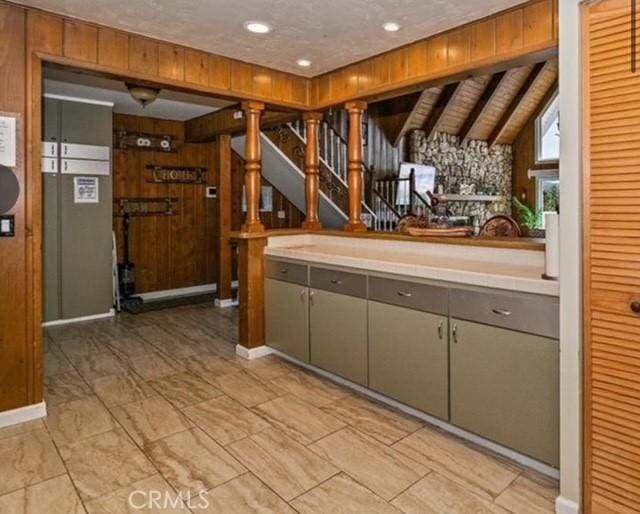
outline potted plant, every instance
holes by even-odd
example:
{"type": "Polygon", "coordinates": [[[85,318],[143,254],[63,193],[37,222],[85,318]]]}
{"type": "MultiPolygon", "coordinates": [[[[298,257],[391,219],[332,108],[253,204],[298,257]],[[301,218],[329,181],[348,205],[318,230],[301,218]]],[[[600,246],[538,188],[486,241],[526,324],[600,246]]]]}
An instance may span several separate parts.
{"type": "Polygon", "coordinates": [[[543,213],[539,210],[534,211],[527,205],[520,200],[516,196],[512,196],[512,204],[515,211],[515,215],[523,233],[524,237],[545,238],[545,232],[543,228],[543,213]]]}

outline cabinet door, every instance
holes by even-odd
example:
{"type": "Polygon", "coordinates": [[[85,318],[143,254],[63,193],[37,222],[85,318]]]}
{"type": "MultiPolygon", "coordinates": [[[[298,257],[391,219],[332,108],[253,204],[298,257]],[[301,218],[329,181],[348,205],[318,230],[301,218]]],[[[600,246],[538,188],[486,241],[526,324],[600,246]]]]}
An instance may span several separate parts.
{"type": "Polygon", "coordinates": [[[559,465],[559,342],[555,340],[465,321],[452,319],[450,345],[451,423],[554,466],[559,465]]]}
{"type": "Polygon", "coordinates": [[[310,351],[311,363],[321,368],[359,384],[366,386],[368,382],[367,371],[367,303],[365,299],[319,290],[312,290],[310,301],[310,351]]]}
{"type": "Polygon", "coordinates": [[[292,357],[304,362],[309,362],[309,336],[308,287],[268,278],[265,283],[266,344],[292,357]]]}
{"type": "Polygon", "coordinates": [[[371,388],[399,401],[442,419],[448,419],[448,372],[447,317],[418,311],[377,302],[369,302],[369,379],[371,388]]]}

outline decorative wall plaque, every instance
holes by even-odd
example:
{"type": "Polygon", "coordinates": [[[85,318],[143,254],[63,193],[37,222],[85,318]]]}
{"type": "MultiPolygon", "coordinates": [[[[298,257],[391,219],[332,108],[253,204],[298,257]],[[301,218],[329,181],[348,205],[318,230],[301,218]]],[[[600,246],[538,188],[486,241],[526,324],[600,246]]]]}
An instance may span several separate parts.
{"type": "Polygon", "coordinates": [[[129,149],[147,151],[158,151],[170,153],[175,151],[175,145],[171,135],[158,135],[142,133],[131,133],[124,130],[115,131],[116,147],[120,149],[129,149]]]}
{"type": "Polygon", "coordinates": [[[154,183],[197,184],[202,184],[206,183],[206,177],[207,169],[202,167],[181,167],[179,166],[167,167],[155,165],[147,165],[146,168],[148,173],[147,182],[154,183]]]}
{"type": "Polygon", "coordinates": [[[143,198],[137,197],[117,197],[113,199],[113,216],[123,216],[125,213],[131,216],[169,216],[177,214],[177,207],[178,199],[171,197],[147,197],[143,198]]]}

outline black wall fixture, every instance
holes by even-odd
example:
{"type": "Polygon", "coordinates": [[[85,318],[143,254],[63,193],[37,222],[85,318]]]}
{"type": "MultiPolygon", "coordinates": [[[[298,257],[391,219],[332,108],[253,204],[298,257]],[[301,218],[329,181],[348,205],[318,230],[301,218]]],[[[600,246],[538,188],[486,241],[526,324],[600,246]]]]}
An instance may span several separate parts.
{"type": "Polygon", "coordinates": [[[8,167],[0,166],[0,214],[6,213],[12,209],[16,203],[18,199],[20,191],[20,185],[14,173],[8,167]]]}

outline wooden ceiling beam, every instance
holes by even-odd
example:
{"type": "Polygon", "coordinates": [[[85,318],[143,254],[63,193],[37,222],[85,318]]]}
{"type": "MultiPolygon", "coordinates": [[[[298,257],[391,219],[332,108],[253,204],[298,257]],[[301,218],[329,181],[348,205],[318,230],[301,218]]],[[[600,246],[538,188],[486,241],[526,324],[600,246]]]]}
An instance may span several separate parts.
{"type": "Polygon", "coordinates": [[[431,112],[424,125],[424,129],[428,140],[431,140],[434,136],[440,124],[444,118],[448,109],[455,101],[455,99],[463,86],[464,81],[459,81],[461,82],[446,85],[442,90],[431,112]]]}
{"type": "Polygon", "coordinates": [[[428,88],[420,93],[416,93],[407,96],[412,105],[408,107],[406,112],[398,123],[398,127],[394,135],[390,134],[389,141],[391,141],[393,146],[397,147],[405,134],[409,129],[425,97],[428,93],[428,88]]]}
{"type": "MultiPolygon", "coordinates": [[[[246,130],[246,120],[243,114],[240,118],[236,113],[243,112],[238,104],[195,118],[185,121],[185,143],[199,143],[210,142],[220,135],[235,135],[244,133],[246,130]]],[[[260,124],[261,130],[293,121],[299,117],[301,113],[291,112],[286,112],[264,111],[261,117],[260,124]]]]}
{"type": "Polygon", "coordinates": [[[507,72],[505,70],[492,75],[490,80],[474,107],[465,120],[459,133],[459,141],[465,141],[474,128],[478,120],[481,119],[499,88],[507,72]]]}
{"type": "Polygon", "coordinates": [[[533,68],[520,88],[494,128],[488,140],[488,144],[490,148],[494,146],[511,120],[514,114],[519,108],[523,100],[527,95],[534,84],[540,75],[547,63],[545,62],[538,62],[533,68]]]}

